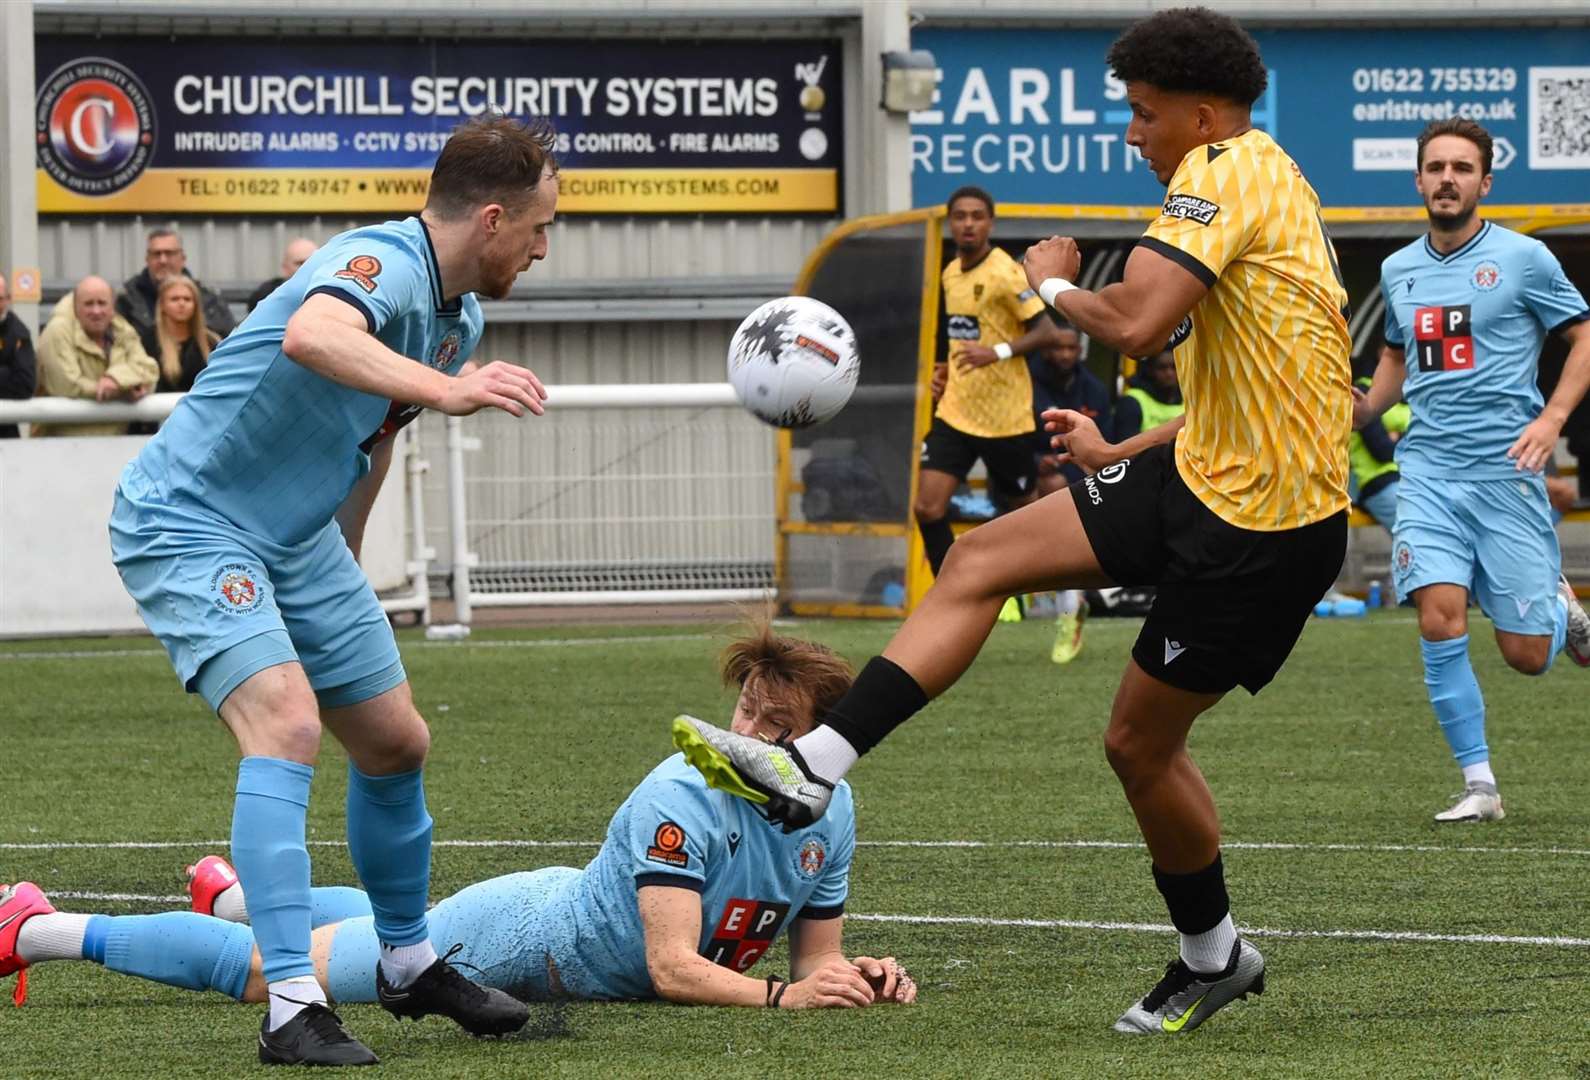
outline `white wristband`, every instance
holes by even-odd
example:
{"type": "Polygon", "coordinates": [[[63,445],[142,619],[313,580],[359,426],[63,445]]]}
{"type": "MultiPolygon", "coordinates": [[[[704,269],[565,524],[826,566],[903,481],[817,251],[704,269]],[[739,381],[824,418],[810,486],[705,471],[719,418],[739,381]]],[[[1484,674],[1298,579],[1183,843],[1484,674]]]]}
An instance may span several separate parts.
{"type": "Polygon", "coordinates": [[[1010,344],[1005,342],[1001,342],[993,346],[993,351],[1000,360],[1008,360],[1014,355],[1013,350],[1010,344]]]}
{"type": "Polygon", "coordinates": [[[1038,291],[1040,297],[1048,306],[1053,307],[1056,299],[1059,294],[1077,289],[1076,285],[1069,281],[1058,278],[1047,278],[1040,285],[1038,291]]]}

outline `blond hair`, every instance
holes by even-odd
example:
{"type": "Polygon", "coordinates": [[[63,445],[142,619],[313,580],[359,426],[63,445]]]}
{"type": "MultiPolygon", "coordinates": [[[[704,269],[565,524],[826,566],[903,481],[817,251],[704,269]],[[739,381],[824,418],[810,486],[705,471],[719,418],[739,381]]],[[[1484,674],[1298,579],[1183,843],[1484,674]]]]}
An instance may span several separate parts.
{"type": "Polygon", "coordinates": [[[720,669],[724,685],[744,687],[753,682],[761,689],[782,696],[789,695],[811,704],[813,724],[820,723],[831,709],[849,689],[854,680],[854,670],[846,660],[823,644],[777,635],[768,624],[762,623],[726,647],[720,657],[720,669]]]}
{"type": "Polygon", "coordinates": [[[179,274],[167,279],[158,287],[155,306],[155,331],[160,353],[158,359],[162,374],[169,384],[179,385],[182,374],[180,355],[183,343],[173,338],[167,331],[162,303],[167,292],[178,287],[187,288],[193,301],[193,310],[188,322],[189,337],[196,343],[202,359],[207,363],[215,338],[208,329],[204,316],[202,299],[196,284],[184,275],[179,274]]]}

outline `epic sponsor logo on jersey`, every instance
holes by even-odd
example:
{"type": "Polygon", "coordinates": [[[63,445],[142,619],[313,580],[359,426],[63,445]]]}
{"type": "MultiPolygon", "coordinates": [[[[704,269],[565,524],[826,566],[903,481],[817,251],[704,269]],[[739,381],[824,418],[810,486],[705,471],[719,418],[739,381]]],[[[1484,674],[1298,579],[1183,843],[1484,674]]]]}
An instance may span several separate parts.
{"type": "Polygon", "coordinates": [[[120,191],[138,178],[152,159],[155,139],[155,116],[150,95],[132,71],[112,60],[89,56],[61,66],[46,79],[36,98],[35,129],[38,165],[58,184],[79,195],[104,196],[120,191]]]}
{"type": "Polygon", "coordinates": [[[1423,372],[1474,370],[1476,360],[1473,341],[1471,307],[1466,305],[1439,307],[1419,307],[1414,314],[1414,335],[1416,342],[1418,369],[1423,372]]]}
{"type": "Polygon", "coordinates": [[[377,257],[369,255],[359,255],[352,258],[344,268],[335,272],[333,276],[342,279],[351,280],[367,293],[374,293],[376,286],[375,278],[382,272],[382,265],[377,257]]]}
{"type": "Polygon", "coordinates": [[[687,866],[689,859],[685,851],[686,835],[683,829],[672,821],[664,821],[658,826],[652,843],[647,849],[646,856],[647,860],[679,868],[687,866]]]}
{"type": "Polygon", "coordinates": [[[722,914],[702,955],[714,963],[739,972],[749,969],[770,947],[790,910],[790,904],[749,899],[733,898],[726,902],[722,914]]]}
{"type": "Polygon", "coordinates": [[[257,609],[263,601],[263,590],[257,582],[258,576],[252,567],[242,564],[228,564],[219,568],[212,576],[210,587],[215,596],[214,606],[224,613],[236,615],[247,614],[257,609]]]}
{"type": "Polygon", "coordinates": [[[1206,227],[1212,222],[1218,213],[1220,208],[1217,203],[1191,195],[1182,193],[1169,196],[1162,209],[1163,216],[1186,220],[1193,220],[1206,227]]]}
{"type": "Polygon", "coordinates": [[[968,315],[949,315],[947,322],[947,337],[951,340],[970,341],[975,342],[980,339],[980,325],[979,320],[976,316],[968,315]]]}

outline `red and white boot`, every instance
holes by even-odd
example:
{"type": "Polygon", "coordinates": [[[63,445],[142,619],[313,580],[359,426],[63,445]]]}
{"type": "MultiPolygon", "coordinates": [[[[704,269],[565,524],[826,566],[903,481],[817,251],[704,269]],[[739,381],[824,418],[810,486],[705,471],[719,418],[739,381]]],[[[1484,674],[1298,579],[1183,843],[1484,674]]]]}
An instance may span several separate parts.
{"type": "Polygon", "coordinates": [[[17,982],[13,995],[14,1004],[20,1007],[26,999],[28,962],[17,954],[17,944],[22,925],[34,915],[54,913],[56,909],[52,906],[38,886],[30,882],[21,882],[14,885],[0,884],[0,979],[12,974],[17,974],[17,982]]]}

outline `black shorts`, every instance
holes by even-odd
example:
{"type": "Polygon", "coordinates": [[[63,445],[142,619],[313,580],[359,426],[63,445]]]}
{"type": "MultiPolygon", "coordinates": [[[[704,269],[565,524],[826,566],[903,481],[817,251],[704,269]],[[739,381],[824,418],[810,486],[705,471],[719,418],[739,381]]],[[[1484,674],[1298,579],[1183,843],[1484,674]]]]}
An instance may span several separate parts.
{"type": "Polygon", "coordinates": [[[1254,694],[1273,679],[1294,646],[1312,610],[1337,577],[1346,552],[1347,511],[1296,529],[1269,532],[1240,529],[1215,515],[1187,487],[1176,468],[1173,444],[1163,444],[1070,486],[1092,549],[1104,572],[1120,585],[1156,585],[1155,601],[1133,649],[1133,658],[1147,673],[1172,686],[1198,693],[1224,693],[1239,684],[1254,694]]]}
{"type": "Polygon", "coordinates": [[[1008,497],[1023,498],[1035,492],[1037,469],[1031,433],[998,438],[977,437],[963,432],[936,416],[923,443],[920,467],[950,474],[963,481],[979,457],[983,461],[988,474],[990,489],[1008,497]]]}

